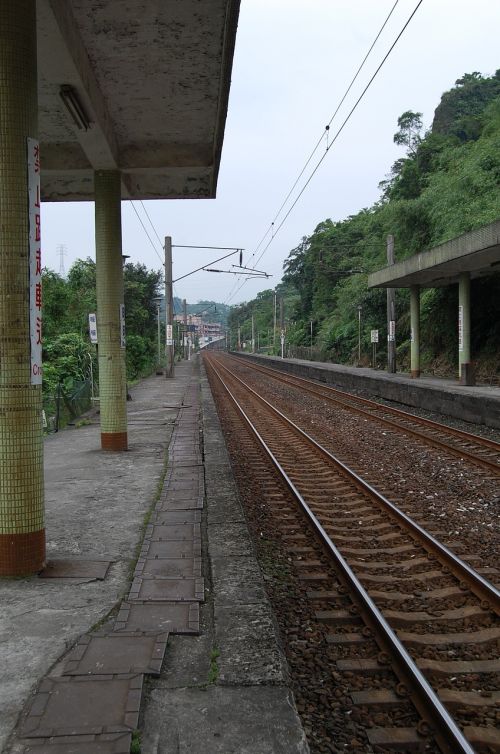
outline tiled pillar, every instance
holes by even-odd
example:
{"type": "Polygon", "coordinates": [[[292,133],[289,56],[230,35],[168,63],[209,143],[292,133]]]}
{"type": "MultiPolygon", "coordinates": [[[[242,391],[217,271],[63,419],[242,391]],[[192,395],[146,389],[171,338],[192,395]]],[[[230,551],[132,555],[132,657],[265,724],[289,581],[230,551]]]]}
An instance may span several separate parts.
{"type": "Polygon", "coordinates": [[[410,308],[411,330],[411,378],[420,378],[420,288],[417,284],[410,287],[410,308]]]}
{"type": "Polygon", "coordinates": [[[94,180],[95,203],[96,267],[99,381],[101,434],[101,446],[103,450],[127,450],[126,379],[125,358],[125,347],[122,330],[123,284],[123,266],[121,240],[121,178],[118,170],[95,171],[94,180]]]}
{"type": "Polygon", "coordinates": [[[16,576],[35,573],[43,568],[45,558],[42,404],[42,386],[32,381],[30,326],[30,261],[27,168],[27,139],[37,140],[37,105],[36,16],[34,0],[0,0],[0,322],[0,576],[16,576]]]}
{"type": "MultiPolygon", "coordinates": [[[[463,365],[469,365],[471,358],[470,335],[470,272],[465,272],[460,274],[459,279],[459,305],[458,309],[459,349],[459,378],[463,379],[463,365]]],[[[465,378],[467,384],[469,384],[469,379],[465,378]]]]}

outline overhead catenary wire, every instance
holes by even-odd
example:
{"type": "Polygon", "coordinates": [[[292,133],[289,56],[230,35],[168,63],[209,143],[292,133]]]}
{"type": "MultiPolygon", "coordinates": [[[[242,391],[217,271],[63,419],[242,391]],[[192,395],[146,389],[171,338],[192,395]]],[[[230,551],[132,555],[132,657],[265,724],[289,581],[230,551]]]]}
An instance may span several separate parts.
{"type": "Polygon", "coordinates": [[[140,202],[144,212],[145,213],[154,232],[159,242],[161,248],[163,249],[163,243],[156,229],[155,225],[154,225],[148,212],[142,199],[140,202]]]}
{"type": "MultiPolygon", "coordinates": [[[[255,260],[256,266],[262,258],[281,229],[309,184],[322,163],[342,132],[373,82],[387,60],[424,0],[419,0],[415,7],[364,88],[346,117],[325,150],[283,218],[277,228],[274,227],[274,220],[264,237],[264,239],[272,228],[272,236],[258,258],[255,260]]],[[[227,304],[241,289],[245,284],[247,280],[243,280],[235,290],[230,292],[225,302],[227,304]]],[[[373,44],[374,44],[380,35],[395,7],[395,4],[391,10],[373,44]]],[[[330,125],[338,111],[340,106],[340,103],[330,121],[330,125]]],[[[261,241],[259,245],[250,258],[254,257],[257,250],[263,242],[261,241]]],[[[278,214],[281,212],[284,205],[282,205],[278,214]]],[[[372,46],[366,57],[368,56],[373,46],[372,46]]],[[[287,197],[288,200],[291,193],[287,197]]]]}
{"type": "Polygon", "coordinates": [[[328,123],[309,156],[292,186],[282,203],[273,220],[256,247],[250,258],[251,260],[258,251],[267,236],[271,233],[273,238],[275,234],[274,229],[274,225],[305,171],[310,162],[324,138],[327,137],[327,152],[328,150],[328,135],[330,127],[345,100],[363,68],[374,47],[398,4],[399,0],[395,0],[394,4],[385,19],[352,79],[337,106],[328,123]]]}
{"type": "MultiPolygon", "coordinates": [[[[164,265],[164,261],[160,255],[143,222],[137,210],[133,201],[132,200],[131,204],[134,211],[145,233],[148,238],[151,245],[163,266],[164,265]]],[[[160,244],[161,246],[161,241],[160,244]]]]}

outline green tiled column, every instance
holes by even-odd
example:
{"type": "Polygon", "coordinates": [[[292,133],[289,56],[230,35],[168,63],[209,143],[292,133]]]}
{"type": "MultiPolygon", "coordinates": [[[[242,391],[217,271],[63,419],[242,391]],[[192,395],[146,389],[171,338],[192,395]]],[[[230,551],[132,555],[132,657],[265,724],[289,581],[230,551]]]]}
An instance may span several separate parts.
{"type": "Polygon", "coordinates": [[[119,171],[96,171],[94,176],[95,186],[96,283],[97,287],[97,318],[99,369],[100,417],[101,423],[101,447],[105,450],[127,450],[126,387],[125,348],[122,339],[120,311],[123,304],[123,282],[121,228],[121,179],[119,171]]]}
{"type": "Polygon", "coordinates": [[[416,378],[420,377],[420,288],[417,284],[410,287],[410,308],[411,330],[411,377],[416,378]]]}
{"type": "Polygon", "coordinates": [[[459,352],[459,377],[462,378],[462,365],[470,363],[471,357],[470,330],[470,272],[460,273],[458,286],[459,288],[459,352]]]}
{"type": "Polygon", "coordinates": [[[43,567],[45,558],[42,410],[42,385],[31,385],[30,325],[29,310],[29,242],[27,164],[27,138],[37,139],[36,4],[31,0],[0,0],[0,318],[0,576],[13,576],[34,573],[43,567]]]}

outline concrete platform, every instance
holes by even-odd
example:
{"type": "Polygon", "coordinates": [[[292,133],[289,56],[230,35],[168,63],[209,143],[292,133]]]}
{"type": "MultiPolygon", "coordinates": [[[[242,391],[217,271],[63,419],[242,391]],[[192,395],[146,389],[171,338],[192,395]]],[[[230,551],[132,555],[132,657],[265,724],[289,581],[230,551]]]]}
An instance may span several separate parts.
{"type": "MultiPolygon", "coordinates": [[[[29,708],[38,685],[62,678],[66,661],[75,657],[67,652],[83,636],[98,628],[98,636],[116,626],[114,619],[132,584],[132,576],[153,505],[161,512],[166,485],[171,484],[171,499],[176,496],[175,487],[191,473],[198,507],[200,461],[203,465],[204,505],[201,512],[202,575],[205,581],[205,600],[200,605],[200,635],[170,635],[161,675],[144,683],[139,726],[142,731],[142,754],[172,754],[179,752],[263,754],[269,752],[306,753],[308,748],[288,685],[287,668],[234,483],[225,446],[206,379],[200,376],[196,360],[176,366],[176,377],[168,382],[161,376],[150,377],[132,390],[133,401],[129,405],[129,452],[103,454],[99,449],[99,428],[97,419],[90,425],[53,435],[46,440],[46,470],[48,554],[49,559],[113,561],[104,577],[32,578],[0,581],[0,750],[6,754],[30,751],[69,751],[69,741],[58,739],[26,747],[15,728],[22,710],[29,708]],[[179,415],[190,415],[186,434],[179,423],[179,415]],[[194,395],[202,401],[189,412],[186,404],[194,395]],[[173,442],[167,470],[167,450],[174,429],[178,436],[173,442]],[[185,443],[190,465],[185,467],[185,443]]],[[[87,751],[111,751],[116,742],[89,742],[87,751]]],[[[184,499],[173,505],[180,526],[186,523],[184,499]]],[[[198,526],[198,511],[191,511],[192,525],[198,526]]],[[[84,742],[74,748],[86,752],[84,742]]]]}
{"type": "Polygon", "coordinates": [[[456,418],[465,421],[500,429],[500,388],[485,385],[463,386],[452,380],[425,376],[415,379],[403,373],[392,374],[369,368],[359,368],[338,364],[295,359],[284,359],[261,355],[240,353],[235,355],[268,365],[296,375],[321,381],[349,391],[361,391],[368,396],[374,396],[456,418]]]}

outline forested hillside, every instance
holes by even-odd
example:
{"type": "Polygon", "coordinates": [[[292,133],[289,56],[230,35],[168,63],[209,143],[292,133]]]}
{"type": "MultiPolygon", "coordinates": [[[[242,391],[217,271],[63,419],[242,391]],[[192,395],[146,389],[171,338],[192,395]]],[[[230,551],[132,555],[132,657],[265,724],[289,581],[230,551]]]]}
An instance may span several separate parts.
{"type": "MultiPolygon", "coordinates": [[[[380,185],[382,195],[377,203],[339,222],[324,220],[290,252],[284,266],[284,278],[276,292],[285,298],[287,340],[293,350],[311,346],[311,321],[313,350],[317,357],[351,364],[357,356],[358,338],[358,306],[362,307],[362,352],[368,365],[370,351],[369,336],[371,328],[380,330],[380,363],[384,364],[386,336],[385,291],[367,290],[367,273],[386,265],[386,235],[394,235],[396,261],[500,218],[500,70],[491,78],[477,73],[465,74],[440,100],[429,132],[423,133],[421,114],[409,111],[400,115],[394,141],[402,147],[402,154],[380,185]]],[[[424,368],[442,374],[455,374],[457,359],[457,286],[422,291],[422,338],[424,368]]],[[[480,357],[484,376],[500,369],[500,275],[472,282],[473,317],[472,326],[473,359],[480,357]]],[[[230,320],[234,345],[238,323],[244,339],[249,340],[252,311],[264,345],[267,331],[273,327],[273,291],[266,291],[252,301],[232,310],[230,320]]],[[[407,368],[409,357],[409,308],[406,290],[397,292],[397,347],[399,368],[407,368]]]]}
{"type": "MultiPolygon", "coordinates": [[[[74,382],[85,379],[88,375],[89,359],[93,360],[94,370],[97,375],[97,363],[95,349],[90,342],[88,332],[88,314],[96,311],[95,263],[91,258],[86,260],[78,260],[71,268],[66,279],[47,268],[43,272],[44,372],[44,390],[51,393],[60,381],[69,391],[74,382]]],[[[133,379],[152,370],[156,363],[156,307],[154,302],[162,277],[160,272],[148,270],[144,265],[128,263],[124,265],[124,297],[126,310],[127,356],[127,378],[133,379]]]]}

